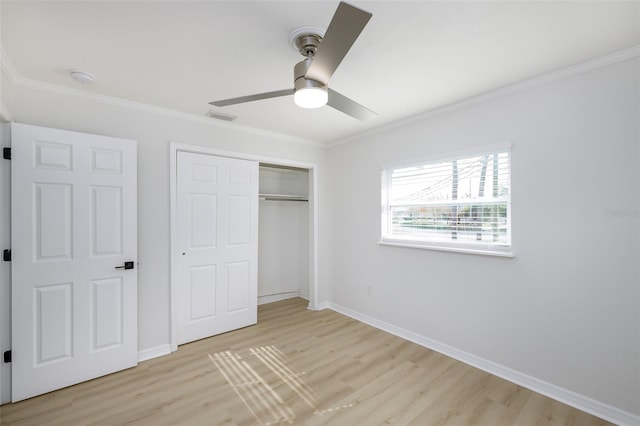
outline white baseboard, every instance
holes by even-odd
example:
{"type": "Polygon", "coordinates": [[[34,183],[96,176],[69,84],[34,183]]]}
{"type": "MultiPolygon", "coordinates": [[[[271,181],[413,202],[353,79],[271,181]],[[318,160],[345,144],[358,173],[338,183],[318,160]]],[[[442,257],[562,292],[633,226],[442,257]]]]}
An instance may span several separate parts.
{"type": "Polygon", "coordinates": [[[169,344],[160,345],[152,348],[142,350],[138,352],[138,362],[140,362],[166,355],[171,353],[171,348],[169,344]]]}
{"type": "Polygon", "coordinates": [[[525,374],[488,360],[466,352],[427,337],[330,302],[321,302],[318,309],[330,309],[372,326],[422,346],[440,353],[509,381],[593,415],[622,426],[635,426],[640,425],[640,416],[622,410],[612,406],[525,374]]]}
{"type": "MultiPolygon", "coordinates": [[[[317,303],[317,310],[319,310],[330,309],[330,305],[332,305],[330,302],[325,301],[317,303]]],[[[335,310],[338,312],[341,312],[337,309],[332,309],[335,310]]],[[[334,305],[332,306],[336,306],[338,305],[334,305]]],[[[345,315],[347,315],[346,313],[345,315]]]]}
{"type": "Polygon", "coordinates": [[[258,296],[258,305],[279,301],[291,298],[299,297],[299,291],[290,291],[292,292],[287,292],[275,294],[270,295],[258,296]]]}

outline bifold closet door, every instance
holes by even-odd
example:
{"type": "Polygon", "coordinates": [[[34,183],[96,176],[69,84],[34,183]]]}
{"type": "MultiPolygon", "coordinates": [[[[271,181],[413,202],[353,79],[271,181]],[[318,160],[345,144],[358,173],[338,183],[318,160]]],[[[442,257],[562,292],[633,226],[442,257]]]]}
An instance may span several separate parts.
{"type": "Polygon", "coordinates": [[[195,153],[177,152],[177,209],[178,269],[177,322],[178,344],[182,344],[257,323],[258,216],[258,162],[195,153]]]}

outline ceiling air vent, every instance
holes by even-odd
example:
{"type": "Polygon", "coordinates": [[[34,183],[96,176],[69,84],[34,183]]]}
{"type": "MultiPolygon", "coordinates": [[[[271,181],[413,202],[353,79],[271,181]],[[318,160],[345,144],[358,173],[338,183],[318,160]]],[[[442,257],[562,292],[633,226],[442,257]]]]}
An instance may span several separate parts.
{"type": "Polygon", "coordinates": [[[232,115],[224,114],[217,112],[213,110],[209,110],[205,115],[205,116],[216,119],[227,121],[233,121],[238,117],[232,115]]]}

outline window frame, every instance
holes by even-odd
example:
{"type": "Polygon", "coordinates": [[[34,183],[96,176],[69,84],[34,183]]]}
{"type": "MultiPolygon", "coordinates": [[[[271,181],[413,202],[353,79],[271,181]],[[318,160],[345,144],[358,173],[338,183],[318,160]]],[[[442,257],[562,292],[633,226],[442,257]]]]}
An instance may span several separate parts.
{"type": "MultiPolygon", "coordinates": [[[[431,156],[423,158],[385,164],[381,168],[381,221],[379,245],[413,248],[431,250],[514,258],[512,227],[513,223],[511,205],[513,184],[512,179],[512,163],[513,159],[511,142],[505,143],[479,147],[472,149],[431,156]],[[394,169],[406,168],[464,159],[471,157],[494,154],[504,152],[508,153],[508,164],[509,196],[507,202],[507,236],[508,244],[483,243],[458,241],[441,241],[422,239],[401,238],[389,235],[388,230],[391,226],[391,208],[394,206],[389,204],[388,195],[391,175],[394,169]]],[[[462,204],[471,204],[467,201],[460,200],[462,204]]]]}

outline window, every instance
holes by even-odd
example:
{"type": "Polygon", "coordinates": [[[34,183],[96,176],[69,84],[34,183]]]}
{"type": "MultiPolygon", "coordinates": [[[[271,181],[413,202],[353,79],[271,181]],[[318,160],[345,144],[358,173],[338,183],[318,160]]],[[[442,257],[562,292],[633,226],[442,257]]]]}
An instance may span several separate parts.
{"type": "Polygon", "coordinates": [[[447,159],[384,169],[382,173],[382,244],[400,245],[498,255],[510,255],[511,242],[510,175],[510,153],[508,148],[447,159]]]}

